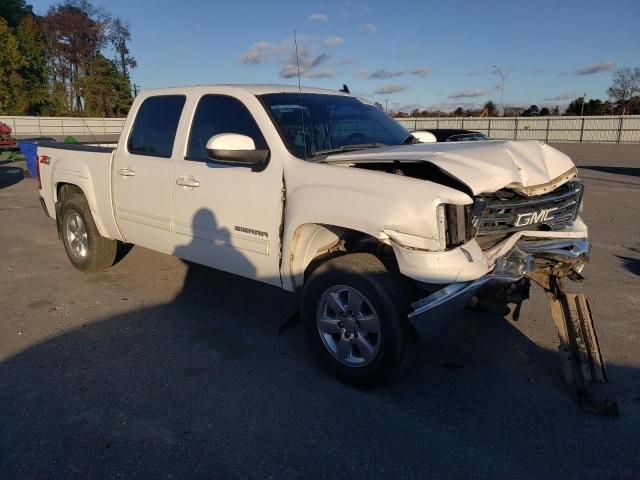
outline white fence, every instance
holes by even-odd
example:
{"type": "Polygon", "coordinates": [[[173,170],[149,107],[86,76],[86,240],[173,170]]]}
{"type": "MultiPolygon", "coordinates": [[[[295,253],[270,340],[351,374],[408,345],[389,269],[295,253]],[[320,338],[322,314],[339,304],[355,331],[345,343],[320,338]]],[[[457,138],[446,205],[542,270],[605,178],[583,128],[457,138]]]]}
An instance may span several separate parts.
{"type": "Polygon", "coordinates": [[[480,118],[468,117],[410,118],[396,119],[410,130],[425,128],[443,128],[466,129],[482,132],[495,139],[534,139],[552,142],[601,142],[624,143],[640,143],[640,114],[630,116],[575,116],[537,117],[500,117],[480,118]]]}
{"type": "MultiPolygon", "coordinates": [[[[640,143],[640,115],[626,116],[549,117],[502,117],[480,118],[468,117],[410,118],[398,119],[407,129],[432,128],[459,128],[479,131],[497,139],[535,139],[552,142],[591,142],[640,143]]],[[[0,116],[0,120],[11,127],[14,135],[22,137],[29,136],[113,136],[121,133],[125,118],[43,117],[0,116]]]]}
{"type": "Polygon", "coordinates": [[[4,122],[11,127],[14,136],[25,137],[30,136],[51,136],[55,137],[71,135],[74,136],[100,136],[119,135],[123,128],[125,118],[95,118],[73,117],[40,117],[18,116],[0,116],[0,122],[4,122]]]}

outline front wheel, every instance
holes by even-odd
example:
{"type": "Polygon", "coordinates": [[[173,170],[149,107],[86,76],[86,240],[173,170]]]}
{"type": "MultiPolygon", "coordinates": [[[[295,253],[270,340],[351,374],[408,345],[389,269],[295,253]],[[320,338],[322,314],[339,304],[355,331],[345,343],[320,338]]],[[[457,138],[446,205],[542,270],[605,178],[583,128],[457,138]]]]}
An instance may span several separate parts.
{"type": "Polygon", "coordinates": [[[380,260],[371,254],[347,254],[330,260],[315,269],[305,284],[302,301],[302,317],[311,347],[317,357],[326,368],[343,381],[357,385],[376,385],[392,381],[409,365],[416,348],[416,340],[414,332],[406,319],[407,289],[403,277],[388,271],[380,260]]]}

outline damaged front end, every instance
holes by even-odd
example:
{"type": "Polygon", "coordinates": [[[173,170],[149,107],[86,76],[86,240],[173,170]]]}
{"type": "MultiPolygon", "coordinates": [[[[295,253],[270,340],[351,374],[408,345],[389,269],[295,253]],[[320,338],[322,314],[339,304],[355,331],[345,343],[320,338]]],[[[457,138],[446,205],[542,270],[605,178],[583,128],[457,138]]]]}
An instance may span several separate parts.
{"type": "Polygon", "coordinates": [[[583,293],[567,293],[561,281],[566,277],[577,282],[582,279],[580,273],[588,259],[590,246],[587,239],[520,239],[509,252],[498,259],[492,272],[473,281],[453,283],[412,304],[412,310],[407,317],[423,338],[431,336],[441,325],[467,305],[483,308],[501,315],[509,313],[506,303],[516,304],[512,319],[518,320],[521,303],[527,299],[531,281],[542,287],[548,295],[553,319],[557,329],[560,341],[559,351],[566,380],[572,384],[578,400],[585,410],[602,415],[619,415],[616,403],[608,400],[598,401],[593,398],[588,388],[588,382],[607,382],[605,366],[588,302],[583,293]]]}

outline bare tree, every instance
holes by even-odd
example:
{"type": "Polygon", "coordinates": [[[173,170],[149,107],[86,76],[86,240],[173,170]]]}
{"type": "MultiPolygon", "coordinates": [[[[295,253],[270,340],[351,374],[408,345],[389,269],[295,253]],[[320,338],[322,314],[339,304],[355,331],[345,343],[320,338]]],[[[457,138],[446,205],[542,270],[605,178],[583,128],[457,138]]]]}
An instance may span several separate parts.
{"type": "Polygon", "coordinates": [[[129,55],[128,43],[131,39],[131,35],[129,25],[117,17],[116,17],[111,20],[109,27],[109,33],[108,38],[116,53],[117,57],[116,61],[123,75],[128,78],[129,76],[129,69],[136,68],[137,62],[135,58],[129,55]]]}
{"type": "Polygon", "coordinates": [[[615,100],[618,105],[622,110],[622,114],[624,115],[630,100],[633,96],[640,93],[640,67],[631,68],[629,67],[625,67],[619,69],[614,72],[612,86],[608,88],[607,93],[611,98],[615,100]]]}

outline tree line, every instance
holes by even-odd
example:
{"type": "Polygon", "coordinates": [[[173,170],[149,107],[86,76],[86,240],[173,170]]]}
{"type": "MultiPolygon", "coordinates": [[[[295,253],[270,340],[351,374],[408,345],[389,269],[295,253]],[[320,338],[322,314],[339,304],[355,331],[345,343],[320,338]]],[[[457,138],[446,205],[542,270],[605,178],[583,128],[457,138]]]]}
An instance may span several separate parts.
{"type": "Polygon", "coordinates": [[[127,114],[133,100],[130,73],[138,64],[129,51],[131,33],[127,23],[103,9],[94,6],[87,0],[65,0],[50,7],[44,16],[35,15],[25,0],[1,0],[0,9],[0,115],[82,116],[117,117],[127,114]]]}

